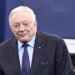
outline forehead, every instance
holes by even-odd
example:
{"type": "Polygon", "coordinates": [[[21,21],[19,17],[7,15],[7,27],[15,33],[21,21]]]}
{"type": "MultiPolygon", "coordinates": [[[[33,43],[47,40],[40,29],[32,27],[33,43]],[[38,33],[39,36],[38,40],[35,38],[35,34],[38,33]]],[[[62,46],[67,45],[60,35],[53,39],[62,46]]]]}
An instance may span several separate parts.
{"type": "Polygon", "coordinates": [[[13,13],[11,17],[11,21],[14,22],[12,21],[17,21],[26,20],[24,21],[28,20],[32,21],[32,16],[30,12],[22,11],[17,11],[13,13]]]}

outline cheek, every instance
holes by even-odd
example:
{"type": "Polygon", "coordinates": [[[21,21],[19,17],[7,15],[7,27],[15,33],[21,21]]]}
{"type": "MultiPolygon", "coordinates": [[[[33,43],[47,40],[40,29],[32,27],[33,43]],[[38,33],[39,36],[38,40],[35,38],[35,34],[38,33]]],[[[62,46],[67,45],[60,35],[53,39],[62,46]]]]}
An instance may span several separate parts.
{"type": "Polygon", "coordinates": [[[30,30],[30,34],[33,35],[35,31],[35,28],[33,26],[30,30]]]}
{"type": "Polygon", "coordinates": [[[18,31],[14,30],[13,33],[15,36],[18,35],[18,31]]]}
{"type": "Polygon", "coordinates": [[[37,29],[34,25],[33,29],[33,33],[36,33],[37,29]]]}
{"type": "Polygon", "coordinates": [[[31,29],[32,32],[35,32],[36,30],[36,26],[32,26],[31,29]]]}

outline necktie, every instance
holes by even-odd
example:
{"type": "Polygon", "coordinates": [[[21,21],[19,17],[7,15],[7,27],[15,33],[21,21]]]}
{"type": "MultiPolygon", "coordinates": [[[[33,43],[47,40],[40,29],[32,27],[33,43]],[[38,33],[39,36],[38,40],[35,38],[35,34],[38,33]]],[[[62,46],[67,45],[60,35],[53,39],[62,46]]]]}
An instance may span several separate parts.
{"type": "Polygon", "coordinates": [[[30,69],[29,58],[28,54],[27,49],[28,44],[25,44],[24,47],[24,51],[22,59],[22,75],[29,75],[30,69]]]}

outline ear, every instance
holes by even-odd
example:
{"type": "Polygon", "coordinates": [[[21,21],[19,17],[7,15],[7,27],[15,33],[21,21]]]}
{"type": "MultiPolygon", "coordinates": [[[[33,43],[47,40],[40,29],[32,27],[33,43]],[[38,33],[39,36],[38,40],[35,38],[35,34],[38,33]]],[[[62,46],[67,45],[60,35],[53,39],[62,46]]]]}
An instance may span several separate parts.
{"type": "Polygon", "coordinates": [[[14,30],[10,24],[9,26],[10,29],[13,33],[14,31],[14,30]]]}

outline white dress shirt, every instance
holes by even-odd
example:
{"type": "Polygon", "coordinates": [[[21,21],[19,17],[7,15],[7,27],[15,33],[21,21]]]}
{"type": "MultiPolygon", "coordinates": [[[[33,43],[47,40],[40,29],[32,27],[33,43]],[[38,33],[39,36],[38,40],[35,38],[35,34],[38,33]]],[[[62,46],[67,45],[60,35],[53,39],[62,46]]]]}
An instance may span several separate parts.
{"type": "MultiPolygon", "coordinates": [[[[31,41],[27,42],[28,46],[27,49],[29,57],[30,64],[30,68],[31,68],[32,60],[33,56],[34,46],[36,36],[34,36],[31,41]]],[[[22,70],[22,58],[24,50],[24,47],[21,46],[24,44],[19,41],[18,42],[18,51],[20,63],[21,68],[22,70]]]]}

